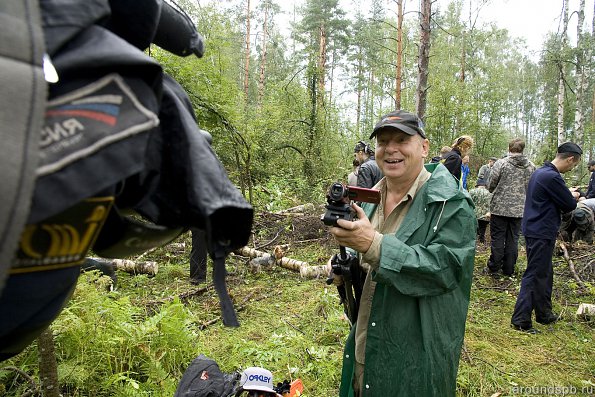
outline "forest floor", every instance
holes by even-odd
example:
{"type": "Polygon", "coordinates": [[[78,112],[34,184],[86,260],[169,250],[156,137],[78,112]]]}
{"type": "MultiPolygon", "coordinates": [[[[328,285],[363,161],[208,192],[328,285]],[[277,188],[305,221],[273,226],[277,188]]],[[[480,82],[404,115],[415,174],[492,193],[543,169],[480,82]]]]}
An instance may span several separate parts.
{"type": "MultiPolygon", "coordinates": [[[[71,302],[53,325],[63,395],[149,395],[172,396],[184,370],[193,358],[202,353],[216,360],[225,373],[252,366],[261,366],[273,371],[275,382],[302,378],[306,397],[337,396],[340,377],[342,349],[350,326],[343,314],[336,289],[326,285],[325,278],[305,279],[296,272],[278,266],[252,267],[246,257],[231,255],[227,261],[227,284],[241,323],[240,328],[226,328],[220,323],[218,298],[210,282],[196,286],[188,282],[188,260],[190,253],[190,235],[186,234],[173,244],[146,254],[141,260],[157,261],[161,269],[155,277],[118,272],[118,285],[115,291],[107,293],[97,285],[97,276],[84,275],[71,302]]],[[[563,256],[554,257],[554,310],[564,318],[554,325],[535,325],[541,333],[532,335],[512,330],[510,320],[526,261],[525,252],[521,243],[516,277],[495,279],[482,273],[489,255],[489,247],[478,245],[465,338],[457,380],[457,396],[576,395],[595,396],[595,319],[577,317],[575,313],[580,303],[595,304],[595,245],[576,244],[568,249],[576,274],[584,285],[580,285],[563,256]]],[[[275,246],[283,246],[284,256],[322,266],[338,248],[320,219],[322,206],[304,213],[292,214],[259,213],[255,219],[250,247],[270,253],[275,246]]],[[[34,345],[8,363],[34,376],[36,372],[36,349],[34,345]]],[[[22,395],[26,386],[0,369],[0,395],[22,395]]]]}

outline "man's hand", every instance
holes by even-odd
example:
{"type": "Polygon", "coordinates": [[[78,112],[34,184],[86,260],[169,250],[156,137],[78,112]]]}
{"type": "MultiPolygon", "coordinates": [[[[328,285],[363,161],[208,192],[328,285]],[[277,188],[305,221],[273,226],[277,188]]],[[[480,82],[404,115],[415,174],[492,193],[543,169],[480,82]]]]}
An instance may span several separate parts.
{"type": "Polygon", "coordinates": [[[353,202],[352,207],[355,211],[358,219],[354,221],[349,221],[342,219],[337,220],[337,225],[340,227],[332,227],[329,229],[340,245],[351,248],[361,253],[367,252],[373,241],[376,233],[369,220],[361,207],[354,203],[353,202]]]}

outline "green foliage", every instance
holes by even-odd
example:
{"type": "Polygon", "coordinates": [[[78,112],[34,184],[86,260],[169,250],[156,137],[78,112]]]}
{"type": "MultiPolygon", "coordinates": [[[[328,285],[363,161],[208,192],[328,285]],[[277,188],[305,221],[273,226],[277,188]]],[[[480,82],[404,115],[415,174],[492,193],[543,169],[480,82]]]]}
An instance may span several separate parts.
{"type": "MultiPolygon", "coordinates": [[[[183,4],[205,38],[207,51],[203,59],[179,58],[155,48],[151,52],[189,93],[200,125],[213,135],[213,146],[233,180],[252,203],[260,206],[266,190],[282,191],[286,199],[275,199],[270,208],[315,199],[329,181],[344,178],[350,166],[353,142],[366,138],[380,115],[394,108],[397,24],[393,8],[374,0],[367,10],[359,4],[352,15],[339,8],[335,0],[323,2],[307,2],[298,9],[289,33],[280,31],[276,21],[280,9],[273,3],[269,6],[266,61],[262,42],[265,7],[258,7],[251,12],[251,32],[256,38],[250,55],[249,90],[247,97],[243,91],[245,40],[245,4],[208,2],[198,7],[192,1],[183,4]],[[289,175],[289,185],[298,188],[292,192],[284,186],[273,190],[270,181],[282,175],[289,175]],[[325,31],[327,45],[323,71],[319,35],[322,27],[325,31]],[[263,98],[259,97],[260,67],[265,65],[263,98]],[[325,77],[325,92],[316,84],[325,77]]],[[[539,63],[529,57],[526,45],[493,24],[470,23],[463,2],[455,1],[434,10],[426,124],[433,154],[462,134],[473,135],[476,144],[471,156],[471,166],[476,169],[491,156],[501,156],[507,152],[507,142],[515,136],[527,140],[526,154],[537,164],[553,157],[557,143],[557,96],[560,68],[564,69],[567,84],[564,123],[569,139],[573,138],[575,98],[574,64],[578,49],[561,45],[560,36],[552,34],[545,43],[539,63]]],[[[406,8],[403,29],[402,108],[413,110],[417,73],[418,16],[406,8]]],[[[587,107],[585,133],[581,140],[586,151],[593,152],[593,112],[587,107]]],[[[573,176],[579,182],[585,180],[585,169],[581,165],[573,176]]],[[[581,46],[581,51],[592,51],[588,33],[581,46]]],[[[589,78],[585,98],[592,98],[594,86],[589,78]]]]}
{"type": "Polygon", "coordinates": [[[73,390],[85,389],[93,394],[112,395],[113,390],[132,388],[138,391],[156,389],[165,394],[173,395],[177,382],[176,376],[183,370],[179,365],[192,358],[195,334],[190,327],[192,323],[189,311],[178,301],[163,305],[157,313],[152,313],[147,309],[134,304],[128,296],[108,296],[91,282],[89,275],[84,274],[70,305],[60,316],[60,321],[55,322],[53,328],[56,335],[56,345],[60,355],[60,363],[59,371],[66,389],[73,390]],[[111,376],[97,373],[96,368],[104,368],[111,376]]]}
{"type": "MultiPolygon", "coordinates": [[[[306,397],[324,397],[337,395],[340,376],[342,350],[349,328],[339,305],[337,291],[320,280],[303,280],[296,273],[278,268],[251,274],[242,262],[228,261],[228,287],[239,311],[240,328],[225,328],[219,323],[203,327],[207,322],[219,317],[218,297],[212,289],[201,295],[187,281],[189,246],[185,252],[173,255],[165,248],[149,254],[147,259],[159,261],[162,265],[156,277],[134,276],[119,272],[119,285],[115,292],[107,293],[94,273],[86,273],[81,276],[72,300],[53,324],[62,395],[125,396],[172,396],[188,364],[201,353],[215,359],[223,371],[229,373],[251,366],[262,366],[272,371],[275,380],[302,378],[306,397]]],[[[595,375],[595,361],[590,348],[593,343],[593,323],[573,317],[577,302],[592,301],[593,292],[587,295],[573,287],[561,260],[555,259],[554,310],[564,315],[564,321],[548,326],[535,325],[542,331],[539,335],[524,334],[509,328],[510,320],[526,259],[521,248],[515,278],[497,280],[481,274],[490,252],[480,249],[477,253],[464,346],[461,356],[457,381],[457,396],[514,395],[514,387],[547,386],[573,386],[579,390],[591,386],[595,375]]],[[[323,264],[336,247],[313,244],[292,252],[292,257],[307,260],[312,264],[323,264]]],[[[37,349],[34,343],[17,357],[6,362],[35,377],[37,370],[37,349]]],[[[24,380],[8,370],[0,370],[0,382],[7,396],[21,395],[26,391],[24,380]]]]}

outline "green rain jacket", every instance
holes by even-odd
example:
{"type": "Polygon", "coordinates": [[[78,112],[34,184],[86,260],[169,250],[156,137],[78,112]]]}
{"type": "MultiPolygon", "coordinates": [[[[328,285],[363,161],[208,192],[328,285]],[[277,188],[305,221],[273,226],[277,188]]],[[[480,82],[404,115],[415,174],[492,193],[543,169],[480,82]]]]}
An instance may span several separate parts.
{"type": "MultiPolygon", "coordinates": [[[[442,397],[455,396],[456,379],[469,301],[474,261],[477,222],[473,210],[473,204],[468,194],[458,186],[457,182],[442,164],[426,164],[426,169],[433,174],[417,193],[409,210],[395,235],[383,235],[379,268],[370,274],[377,283],[373,298],[366,345],[363,397],[442,397]]],[[[351,330],[345,347],[340,392],[341,397],[353,397],[352,381],[355,355],[355,324],[351,330]]],[[[369,218],[376,209],[376,204],[364,204],[364,210],[369,218]]]]}

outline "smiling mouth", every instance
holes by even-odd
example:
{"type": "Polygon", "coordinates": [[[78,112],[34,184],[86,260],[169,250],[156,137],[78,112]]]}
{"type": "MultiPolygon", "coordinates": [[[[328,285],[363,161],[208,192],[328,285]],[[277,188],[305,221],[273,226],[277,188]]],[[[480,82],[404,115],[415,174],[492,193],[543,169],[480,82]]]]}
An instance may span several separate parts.
{"type": "Polygon", "coordinates": [[[391,159],[390,160],[386,160],[384,161],[390,164],[395,164],[403,162],[403,160],[391,159]]]}

